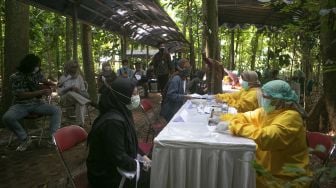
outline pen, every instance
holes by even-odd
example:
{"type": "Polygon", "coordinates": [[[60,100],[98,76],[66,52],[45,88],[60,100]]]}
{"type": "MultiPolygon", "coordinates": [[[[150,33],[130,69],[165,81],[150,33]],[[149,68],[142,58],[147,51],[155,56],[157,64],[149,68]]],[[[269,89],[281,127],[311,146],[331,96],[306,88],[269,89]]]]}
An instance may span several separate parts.
{"type": "Polygon", "coordinates": [[[212,118],[213,117],[214,109],[213,107],[210,114],[210,118],[212,118]]]}

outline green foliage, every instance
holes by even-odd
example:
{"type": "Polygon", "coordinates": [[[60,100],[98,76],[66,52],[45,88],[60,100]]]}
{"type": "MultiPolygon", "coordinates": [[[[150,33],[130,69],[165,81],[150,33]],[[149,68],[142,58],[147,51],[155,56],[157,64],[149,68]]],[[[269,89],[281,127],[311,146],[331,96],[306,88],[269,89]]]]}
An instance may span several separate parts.
{"type": "MultiPolygon", "coordinates": [[[[313,176],[310,176],[306,174],[306,170],[295,165],[287,164],[286,164],[282,167],[283,171],[288,174],[291,174],[296,177],[294,180],[288,181],[278,178],[274,176],[266,169],[260,164],[255,161],[255,160],[250,162],[253,167],[255,170],[258,176],[262,176],[266,182],[270,187],[288,188],[293,187],[300,185],[306,185],[311,182],[314,181],[314,178],[317,177],[322,174],[323,174],[321,181],[325,180],[332,179],[336,177],[336,168],[334,168],[330,166],[324,166],[312,169],[310,170],[313,170],[313,176]]],[[[318,152],[325,152],[326,148],[322,145],[317,145],[316,148],[307,148],[309,149],[309,153],[318,152]]]]}

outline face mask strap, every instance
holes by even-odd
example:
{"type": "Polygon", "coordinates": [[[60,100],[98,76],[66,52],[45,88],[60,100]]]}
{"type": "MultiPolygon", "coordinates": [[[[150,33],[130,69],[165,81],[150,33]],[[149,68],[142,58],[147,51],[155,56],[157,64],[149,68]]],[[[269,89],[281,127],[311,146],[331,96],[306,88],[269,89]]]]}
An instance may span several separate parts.
{"type": "MultiPolygon", "coordinates": [[[[126,96],[123,94],[117,91],[112,88],[111,87],[106,81],[106,79],[103,75],[102,78],[104,84],[112,93],[114,96],[114,92],[122,96],[123,97],[127,98],[128,99],[132,99],[130,97],[126,96]]],[[[120,102],[124,103],[121,101],[120,101],[120,102]]]]}

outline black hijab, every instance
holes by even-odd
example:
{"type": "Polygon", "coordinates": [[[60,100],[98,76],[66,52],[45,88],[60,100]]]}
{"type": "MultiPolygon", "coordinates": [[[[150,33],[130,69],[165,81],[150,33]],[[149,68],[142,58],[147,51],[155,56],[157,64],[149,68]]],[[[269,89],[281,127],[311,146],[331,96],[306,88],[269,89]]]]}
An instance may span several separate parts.
{"type": "Polygon", "coordinates": [[[120,111],[125,111],[129,112],[125,105],[130,104],[133,91],[135,87],[134,83],[128,79],[122,78],[116,78],[115,80],[110,83],[110,84],[106,83],[100,88],[101,96],[99,103],[99,108],[100,114],[104,114],[112,109],[120,111]]]}
{"type": "Polygon", "coordinates": [[[105,83],[100,89],[101,95],[98,106],[100,112],[100,116],[112,110],[120,112],[126,119],[130,125],[134,126],[132,114],[130,110],[126,107],[126,105],[131,103],[131,97],[133,93],[136,84],[129,79],[123,78],[117,78],[109,84],[105,83]]]}
{"type": "MultiPolygon", "coordinates": [[[[129,79],[123,78],[117,78],[109,84],[106,81],[100,89],[101,94],[98,106],[99,110],[99,115],[95,121],[92,129],[89,135],[90,140],[90,134],[96,130],[95,122],[98,122],[106,113],[116,111],[120,113],[126,121],[125,124],[128,131],[133,135],[132,142],[137,146],[137,140],[135,128],[132,113],[126,106],[126,105],[131,103],[131,97],[133,93],[135,86],[134,82],[129,79]]],[[[135,149],[137,150],[137,147],[135,149]]]]}

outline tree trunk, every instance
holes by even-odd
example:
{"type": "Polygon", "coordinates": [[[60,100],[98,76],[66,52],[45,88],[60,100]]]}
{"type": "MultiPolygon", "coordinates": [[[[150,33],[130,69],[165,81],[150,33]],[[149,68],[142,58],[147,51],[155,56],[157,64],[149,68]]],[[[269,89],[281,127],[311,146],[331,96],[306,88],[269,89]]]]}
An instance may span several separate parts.
{"type": "MultiPolygon", "coordinates": [[[[197,39],[196,38],[197,42],[197,46],[198,48],[197,55],[197,60],[198,64],[197,62],[198,66],[196,67],[200,67],[203,68],[201,61],[202,48],[201,47],[201,42],[199,33],[200,29],[200,25],[199,23],[200,19],[198,13],[197,15],[196,25],[196,29],[197,35],[196,33],[197,39]]],[[[194,0],[194,4],[197,14],[198,12],[198,7],[196,2],[194,0]]]]}
{"type": "Polygon", "coordinates": [[[73,25],[72,23],[73,29],[73,60],[78,60],[78,37],[77,20],[77,3],[74,3],[73,6],[73,16],[72,21],[73,25]]]}
{"type": "MultiPolygon", "coordinates": [[[[4,50],[3,46],[4,44],[3,29],[4,23],[4,19],[2,15],[0,15],[0,79],[1,81],[4,77],[4,50]]],[[[0,8],[3,8],[2,5],[0,8]]],[[[1,113],[1,108],[0,111],[1,113]]],[[[1,93],[1,89],[0,91],[1,93]]]]}
{"type": "MultiPolygon", "coordinates": [[[[331,12],[325,16],[321,16],[321,34],[320,32],[321,38],[322,55],[323,63],[323,88],[325,99],[326,110],[328,114],[329,126],[331,129],[336,130],[336,89],[335,85],[336,75],[336,42],[335,44],[336,36],[336,29],[335,31],[336,24],[335,15],[331,12]]],[[[330,9],[336,6],[336,2],[333,0],[321,0],[321,9],[330,9]]]]}
{"type": "Polygon", "coordinates": [[[237,65],[239,65],[239,59],[236,55],[240,53],[239,50],[240,45],[239,47],[239,45],[241,33],[241,31],[238,27],[237,29],[236,36],[235,42],[236,42],[235,46],[235,50],[233,56],[234,54],[235,62],[235,69],[237,69],[237,65]]]}
{"type": "Polygon", "coordinates": [[[303,44],[301,50],[302,57],[301,59],[301,63],[303,67],[303,72],[305,73],[305,77],[303,83],[303,91],[299,92],[301,93],[299,97],[304,101],[304,106],[306,109],[306,86],[307,80],[311,79],[310,78],[312,67],[310,59],[311,55],[311,51],[310,37],[308,36],[303,36],[302,39],[303,44]]]}
{"type": "Polygon", "coordinates": [[[250,65],[251,70],[255,70],[256,55],[258,48],[260,33],[260,32],[261,31],[257,30],[251,41],[252,50],[250,51],[252,51],[251,60],[251,67],[250,65]]]}
{"type": "MultiPolygon", "coordinates": [[[[206,1],[207,5],[206,6],[206,19],[205,21],[208,27],[205,27],[206,31],[207,39],[206,43],[207,43],[207,56],[214,60],[210,71],[210,79],[211,79],[209,88],[211,93],[214,94],[221,93],[222,91],[222,78],[220,78],[222,74],[222,69],[220,69],[220,65],[221,66],[219,62],[220,58],[220,54],[218,34],[218,7],[217,1],[206,1]]],[[[209,77],[206,78],[209,79],[209,77]]]]}
{"type": "Polygon", "coordinates": [[[55,54],[56,68],[57,72],[56,73],[56,77],[58,81],[60,76],[61,75],[60,72],[60,52],[59,43],[59,39],[57,36],[55,39],[55,54]]]}
{"type": "Polygon", "coordinates": [[[233,28],[231,31],[231,38],[230,53],[230,61],[229,68],[230,70],[234,70],[235,68],[235,52],[234,48],[235,49],[234,47],[235,31],[233,28]]]}
{"type": "Polygon", "coordinates": [[[65,42],[65,46],[66,52],[65,50],[66,57],[66,61],[70,60],[72,56],[72,52],[71,47],[72,46],[71,41],[72,37],[71,32],[71,22],[70,18],[66,18],[66,26],[65,30],[66,28],[65,42]]]}
{"type": "Polygon", "coordinates": [[[97,101],[97,92],[96,88],[97,88],[95,79],[94,70],[94,65],[92,57],[92,38],[91,27],[85,24],[82,24],[82,40],[81,38],[82,46],[83,68],[84,70],[85,80],[87,81],[88,85],[88,92],[92,101],[95,102],[97,101]]]}
{"type": "Polygon", "coordinates": [[[122,35],[120,36],[121,46],[121,50],[120,54],[121,60],[122,60],[126,59],[127,43],[127,39],[126,35],[122,35]]]}
{"type": "Polygon", "coordinates": [[[194,72],[196,68],[195,63],[195,56],[194,41],[192,25],[193,25],[192,12],[192,0],[188,0],[188,16],[189,20],[188,25],[189,33],[190,49],[190,62],[192,69],[193,73],[194,72]]]}
{"type": "Polygon", "coordinates": [[[146,45],[146,63],[148,66],[149,59],[150,61],[149,52],[149,47],[150,46],[146,45]]]}
{"type": "Polygon", "coordinates": [[[134,53],[133,55],[134,51],[134,43],[131,44],[131,50],[130,55],[131,59],[130,57],[130,63],[133,64],[134,64],[134,53]]]}
{"type": "Polygon", "coordinates": [[[9,0],[5,0],[5,14],[6,24],[5,31],[4,54],[4,75],[2,85],[2,105],[1,114],[7,110],[12,103],[12,92],[9,78],[16,70],[16,68],[21,60],[29,51],[29,6],[26,5],[17,1],[9,0]]]}
{"type": "MultiPolygon", "coordinates": [[[[202,0],[202,4],[203,22],[204,23],[202,32],[201,49],[202,53],[206,52],[206,48],[207,34],[208,26],[206,22],[205,22],[207,19],[207,5],[206,1],[208,0],[202,0]]],[[[209,72],[208,70],[206,73],[207,83],[208,87],[209,85],[210,79],[207,79],[210,77],[209,72]]],[[[206,68],[205,64],[206,63],[202,62],[202,70],[205,70],[206,68]]]]}

